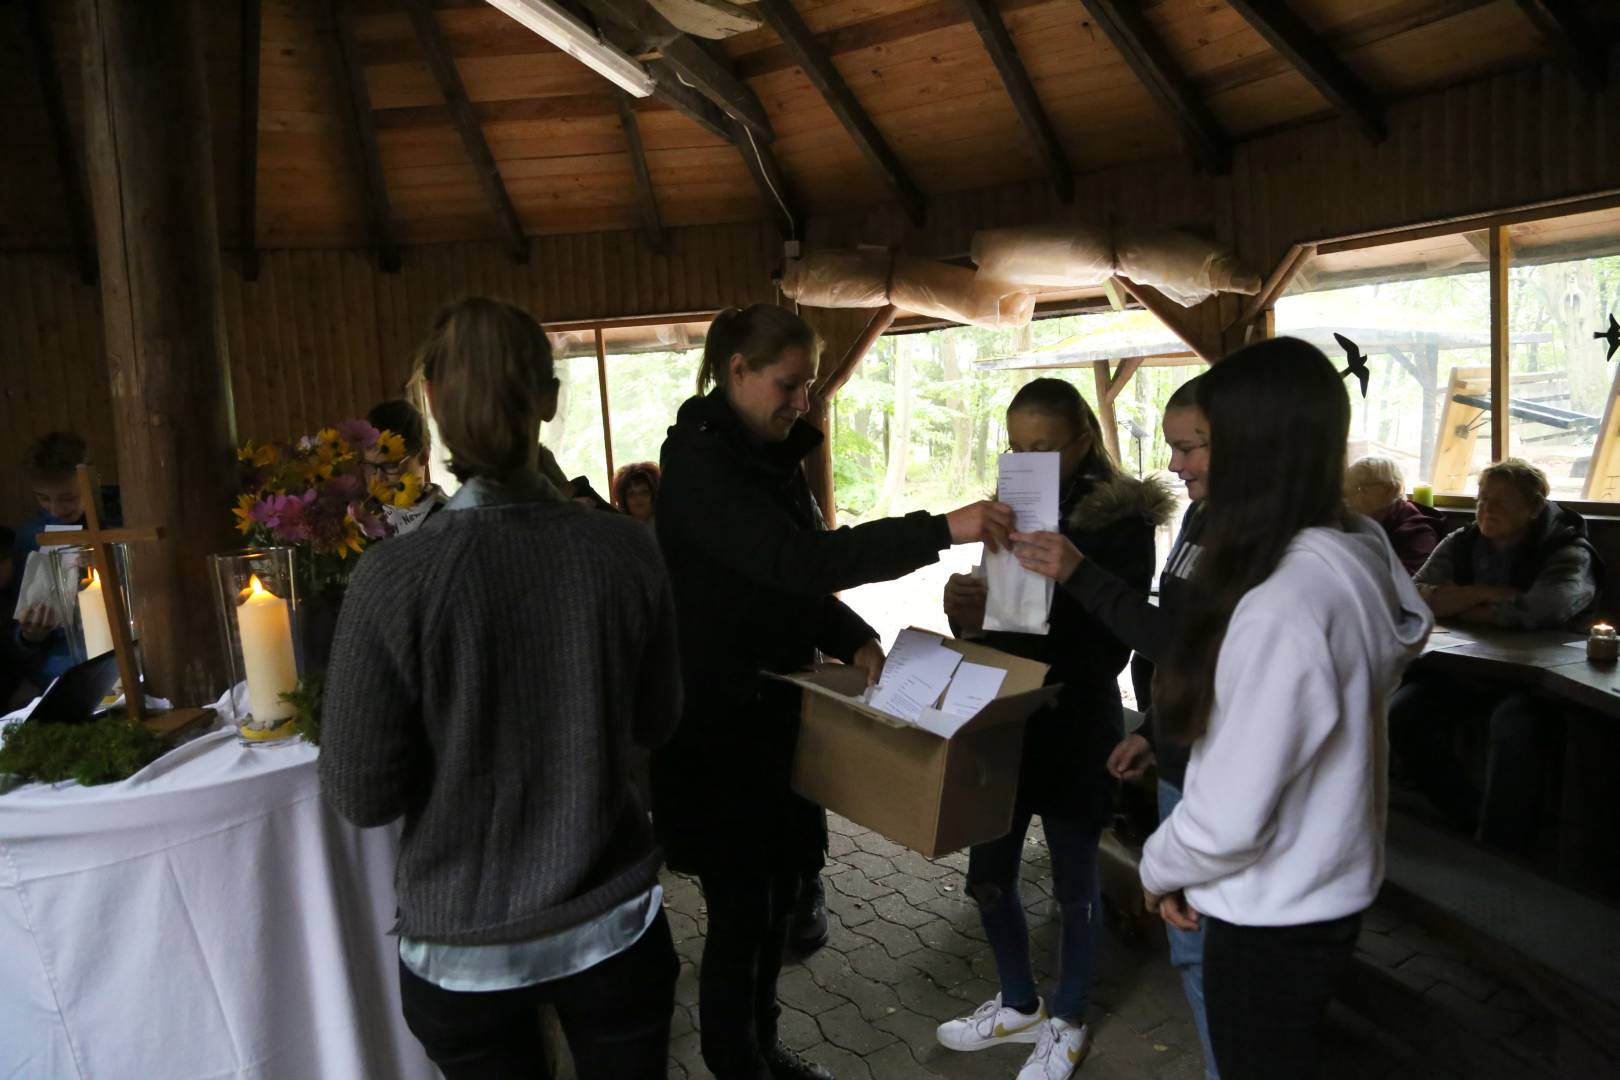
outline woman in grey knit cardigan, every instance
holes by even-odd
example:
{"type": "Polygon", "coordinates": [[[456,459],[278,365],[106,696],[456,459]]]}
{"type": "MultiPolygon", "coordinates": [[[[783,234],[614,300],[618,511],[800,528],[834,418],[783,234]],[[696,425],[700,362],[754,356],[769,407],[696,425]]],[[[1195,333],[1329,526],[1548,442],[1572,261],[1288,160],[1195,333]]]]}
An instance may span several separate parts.
{"type": "Polygon", "coordinates": [[[327,682],[320,774],[326,800],[361,827],[405,819],[396,875],[402,1004],[410,1028],[448,1079],[535,1076],[543,1057],[537,1005],[555,1005],[582,1080],[663,1077],[677,969],[657,879],[661,858],[629,778],[632,743],[651,748],[669,738],[678,716],[680,682],[670,585],[651,533],[629,517],[590,511],[562,497],[535,469],[542,399],[556,389],[549,343],[532,316],[505,304],[474,298],[445,309],[418,355],[419,372],[461,488],[421,529],[367,551],[345,596],[327,682]]]}

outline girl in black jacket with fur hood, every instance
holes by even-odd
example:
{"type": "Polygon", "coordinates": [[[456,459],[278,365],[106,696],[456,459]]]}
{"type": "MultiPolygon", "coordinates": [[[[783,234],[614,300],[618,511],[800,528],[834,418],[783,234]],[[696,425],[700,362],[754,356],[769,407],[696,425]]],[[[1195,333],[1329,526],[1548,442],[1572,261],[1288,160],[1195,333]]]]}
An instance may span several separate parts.
{"type": "MultiPolygon", "coordinates": [[[[1106,771],[1107,758],[1123,734],[1119,677],[1131,651],[1072,596],[1062,589],[1054,591],[1046,636],[992,632],[985,638],[994,648],[1051,665],[1047,683],[1063,685],[1057,701],[1028,721],[1016,817],[1007,837],[971,849],[967,881],[997,963],[1002,992],[972,1015],[940,1025],[937,1038],[949,1049],[976,1050],[1006,1042],[1034,1043],[1033,1053],[1019,1076],[1045,1080],[1073,1075],[1090,1046],[1085,1022],[1100,915],[1097,903],[1097,858],[1101,831],[1108,821],[1112,785],[1106,771]],[[1048,1009],[1038,997],[1031,970],[1028,933],[1017,885],[1025,836],[1033,815],[1041,816],[1053,865],[1054,891],[1062,922],[1058,984],[1048,1009]]],[[[1009,405],[1006,428],[1014,451],[1060,451],[1060,532],[1087,556],[1145,595],[1155,563],[1154,533],[1174,508],[1174,494],[1159,480],[1140,481],[1121,473],[1107,452],[1098,420],[1072,384],[1044,377],[1024,386],[1009,405]]],[[[946,589],[946,610],[959,634],[982,626],[986,594],[982,580],[956,576],[946,589]]]]}

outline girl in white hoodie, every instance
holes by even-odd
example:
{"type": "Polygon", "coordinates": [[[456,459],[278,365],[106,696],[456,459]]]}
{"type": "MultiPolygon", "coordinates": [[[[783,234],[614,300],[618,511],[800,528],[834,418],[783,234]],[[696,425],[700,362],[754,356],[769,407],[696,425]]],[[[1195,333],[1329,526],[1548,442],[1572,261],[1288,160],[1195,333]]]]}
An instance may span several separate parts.
{"type": "Polygon", "coordinates": [[[1350,408],[1340,376],[1322,353],[1305,342],[1285,338],[1256,344],[1231,355],[1200,379],[1199,400],[1211,429],[1204,548],[1176,642],[1155,683],[1155,708],[1164,733],[1194,743],[1182,801],[1144,847],[1141,872],[1147,903],[1175,927],[1205,927],[1204,985],[1211,1039],[1222,1080],[1314,1076],[1320,1022],[1382,880],[1387,787],[1387,702],[1407,664],[1420,652],[1433,621],[1379,527],[1344,511],[1341,490],[1350,408]]]}

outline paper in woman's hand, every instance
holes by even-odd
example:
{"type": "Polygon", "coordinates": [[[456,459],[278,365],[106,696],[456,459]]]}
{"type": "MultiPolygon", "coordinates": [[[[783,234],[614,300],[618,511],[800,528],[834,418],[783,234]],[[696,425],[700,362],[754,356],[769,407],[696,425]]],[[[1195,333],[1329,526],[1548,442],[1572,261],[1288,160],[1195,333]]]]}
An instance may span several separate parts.
{"type": "MultiPolygon", "coordinates": [[[[1048,578],[1023,568],[1010,550],[985,553],[983,567],[988,586],[984,630],[1046,635],[1054,583],[1048,578]]],[[[1017,532],[1029,533],[1057,530],[1059,498],[1059,454],[1054,452],[1004,454],[999,459],[997,499],[1015,509],[1017,532]]]]}
{"type": "Polygon", "coordinates": [[[52,580],[52,561],[48,552],[42,551],[30,551],[25,565],[18,590],[18,599],[13,616],[14,620],[21,621],[25,612],[36,606],[45,606],[51,612],[53,625],[62,626],[69,621],[67,612],[62,609],[60,602],[63,595],[72,595],[72,593],[54,588],[52,580]]]}

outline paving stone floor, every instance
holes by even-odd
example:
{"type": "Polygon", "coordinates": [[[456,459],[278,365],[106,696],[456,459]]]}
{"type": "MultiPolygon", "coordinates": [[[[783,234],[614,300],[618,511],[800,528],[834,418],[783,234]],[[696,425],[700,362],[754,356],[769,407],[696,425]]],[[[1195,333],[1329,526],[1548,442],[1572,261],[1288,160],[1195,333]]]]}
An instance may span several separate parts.
{"type": "MultiPolygon", "coordinates": [[[[791,959],[780,982],[783,1038],[808,1057],[829,1067],[840,1080],[1011,1080],[1028,1052],[1028,1047],[1003,1047],[975,1054],[955,1054],[938,1046],[933,1031],[940,1021],[969,1012],[996,992],[994,965],[970,899],[963,894],[964,852],[930,860],[834,816],[826,880],[832,927],[829,945],[807,957],[791,959]]],[[[1194,1080],[1202,1076],[1201,1058],[1177,977],[1161,949],[1124,943],[1118,935],[1108,934],[1095,985],[1091,1018],[1096,1044],[1080,1075],[1086,1078],[1194,1080]]],[[[666,906],[682,962],[671,1048],[671,1077],[709,1080],[700,1055],[697,1025],[697,969],[705,926],[704,904],[695,880],[666,875],[666,906]]],[[[1048,857],[1037,827],[1026,849],[1022,883],[1042,990],[1051,987],[1057,931],[1048,857]]],[[[1397,1074],[1380,1048],[1336,1030],[1329,1048],[1329,1076],[1368,1078],[1397,1074]]]]}

